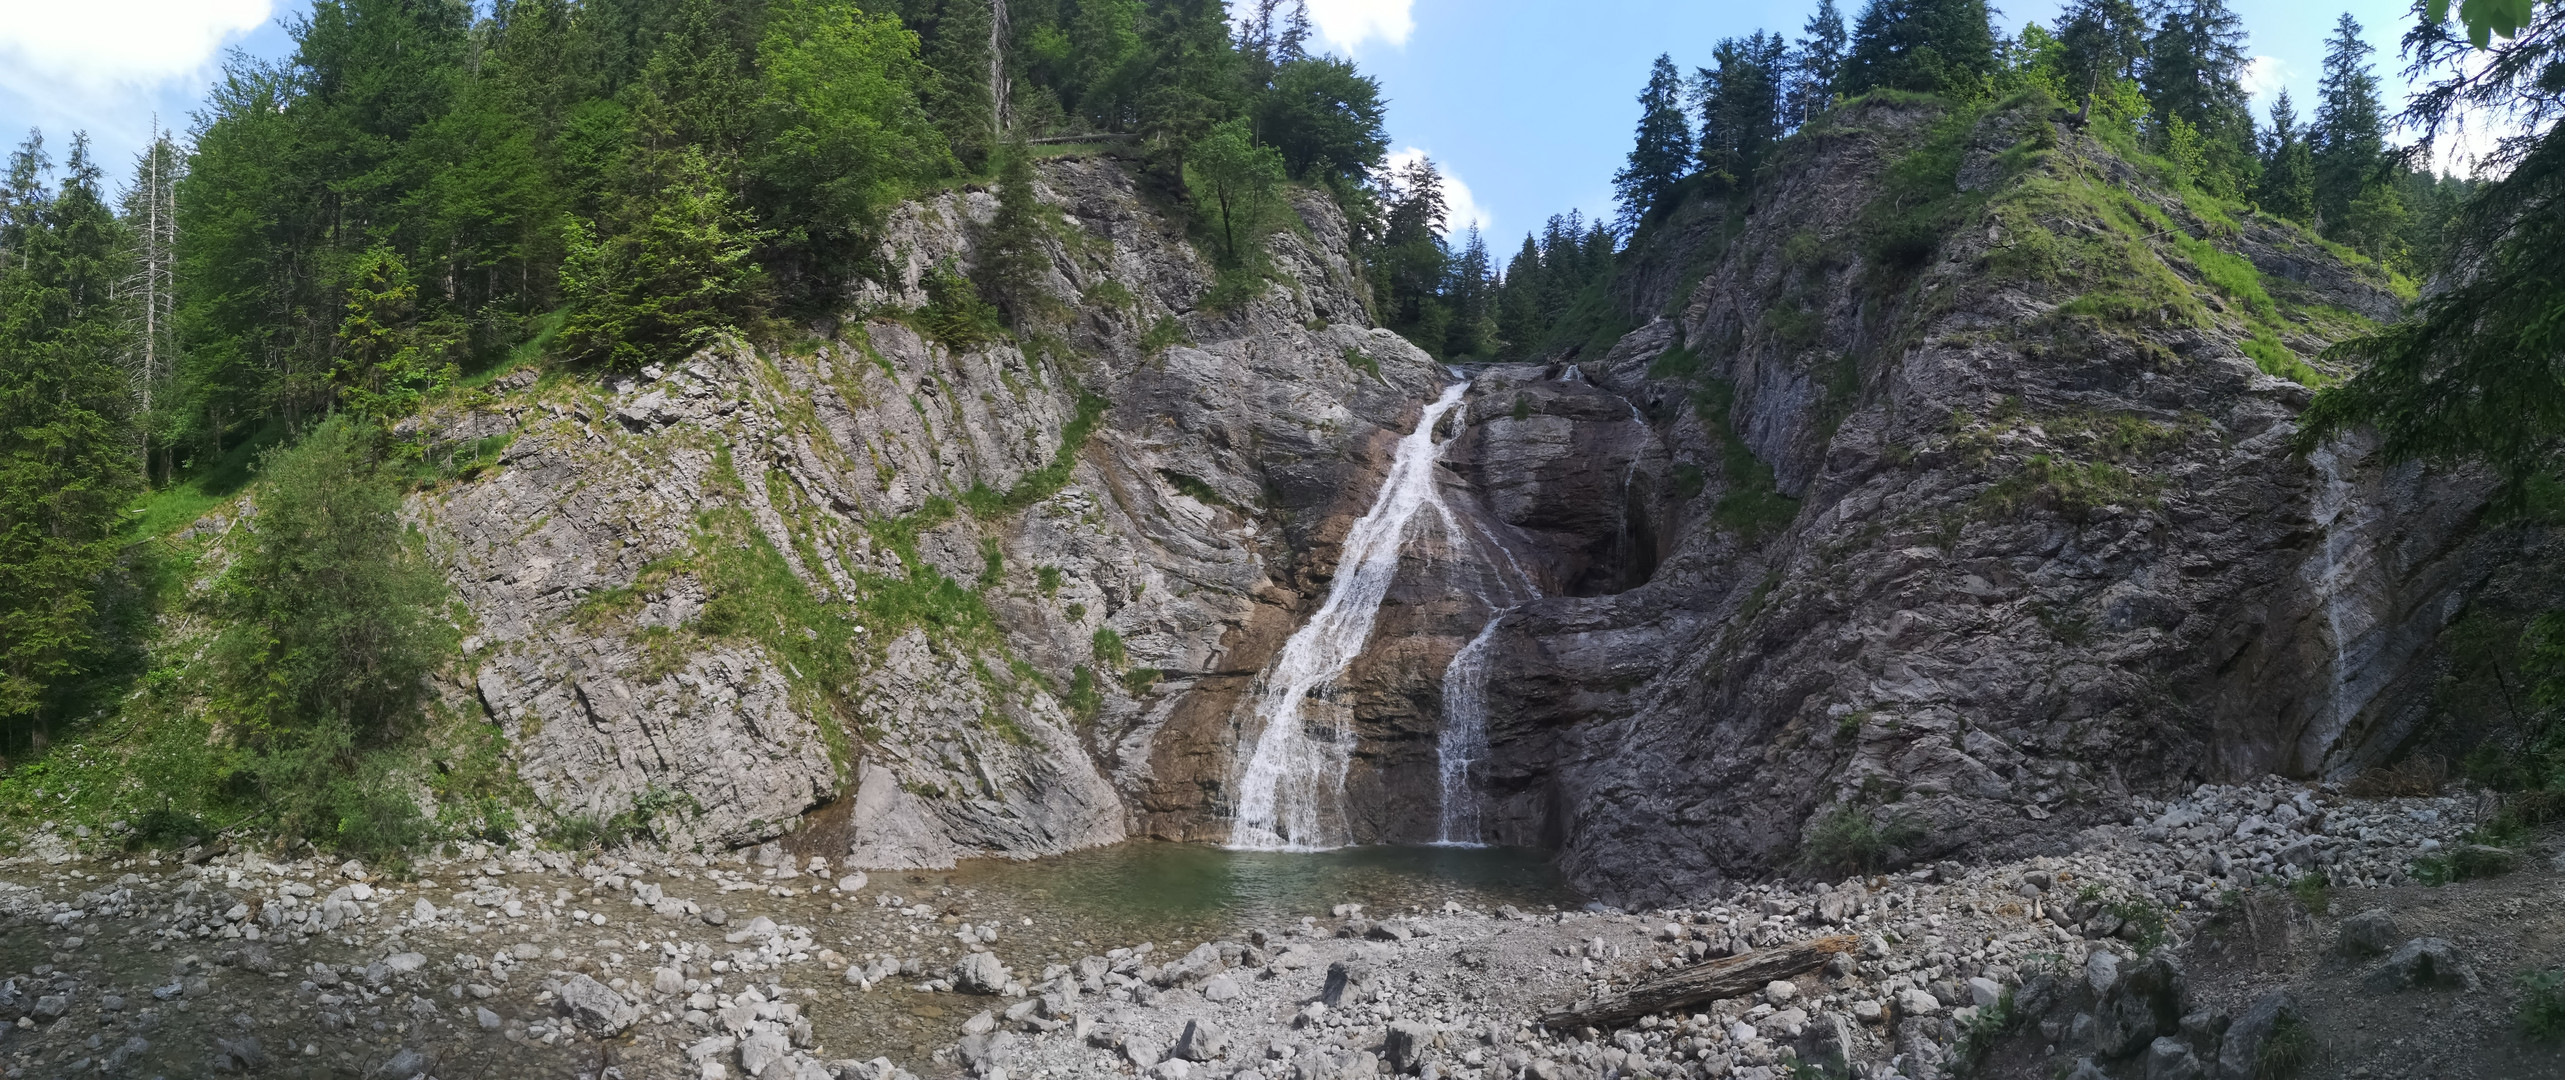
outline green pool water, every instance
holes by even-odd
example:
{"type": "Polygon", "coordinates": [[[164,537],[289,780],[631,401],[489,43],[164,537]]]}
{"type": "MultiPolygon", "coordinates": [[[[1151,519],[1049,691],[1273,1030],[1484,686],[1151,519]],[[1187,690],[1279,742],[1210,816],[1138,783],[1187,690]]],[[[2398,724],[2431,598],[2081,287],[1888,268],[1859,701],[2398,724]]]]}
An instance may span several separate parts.
{"type": "Polygon", "coordinates": [[[1027,862],[986,860],[963,863],[952,871],[914,875],[915,882],[963,890],[981,902],[1041,911],[1040,921],[1074,927],[1079,938],[1093,942],[1121,937],[1219,937],[1259,927],[1280,929],[1306,916],[1325,918],[1338,903],[1362,903],[1369,914],[1383,915],[1413,907],[1437,909],[1447,901],[1485,912],[1507,903],[1528,910],[1577,906],[1583,900],[1567,887],[1545,853],[1514,848],[1366,847],[1316,853],[1234,851],[1210,846],[1143,841],[1027,862]]]}

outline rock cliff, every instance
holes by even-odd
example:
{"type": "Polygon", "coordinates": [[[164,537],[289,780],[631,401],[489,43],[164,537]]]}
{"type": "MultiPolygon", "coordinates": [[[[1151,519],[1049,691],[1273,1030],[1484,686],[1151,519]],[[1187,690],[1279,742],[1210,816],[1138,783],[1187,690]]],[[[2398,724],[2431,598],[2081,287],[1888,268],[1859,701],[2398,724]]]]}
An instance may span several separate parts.
{"type": "MultiPolygon", "coordinates": [[[[1640,900],[1777,869],[1901,861],[1969,848],[1986,856],[2043,854],[2080,826],[2126,818],[2131,795],[2271,773],[2336,777],[2381,760],[2411,735],[2434,676],[2433,641],[2503,554],[2477,525],[2487,486],[2475,477],[2375,466],[2354,443],[2293,456],[2294,421],[2322,347],[2399,306],[2384,277],[2283,224],[2190,193],[2040,108],[1953,114],[1935,107],[1874,103],[1841,112],[1793,141],[1745,207],[1706,199],[1658,226],[1620,287],[1633,308],[1664,313],[1597,354],[1539,373],[1491,375],[1480,433],[1461,467],[1494,493],[1537,473],[1519,459],[1558,446],[1628,437],[1625,421],[1588,401],[1608,393],[1640,409],[1652,440],[1622,491],[1581,481],[1589,552],[1598,521],[1629,522],[1619,543],[1653,554],[1613,572],[1644,585],[1538,601],[1501,627],[1492,704],[1491,839],[1560,845],[1574,875],[1605,893],[1640,900]],[[1707,267],[1693,279],[1659,272],[1666,265],[1707,267]]],[[[1519,524],[1570,517],[1497,498],[1500,515],[1519,524]]]]}
{"type": "Polygon", "coordinates": [[[1214,275],[1171,220],[1111,161],[1067,159],[1042,169],[1051,295],[1070,316],[1020,342],[937,318],[927,286],[934,273],[967,271],[996,197],[966,190],[902,208],[882,234],[883,280],[858,283],[843,322],[787,350],[725,344],[675,366],[602,381],[516,372],[413,424],[443,454],[493,458],[486,470],[421,496],[414,506],[474,623],[453,698],[504,726],[518,775],[551,814],[653,829],[672,842],[734,845],[772,838],[820,807],[813,834],[860,866],[940,865],[975,854],[1030,856],[1111,842],[1172,813],[1187,823],[1223,819],[1217,789],[1231,768],[1227,705],[1295,621],[1332,540],[1362,507],[1385,450],[1446,377],[1421,351],[1367,323],[1341,221],[1323,200],[1302,199],[1296,227],[1273,236],[1274,281],[1232,311],[1200,306],[1214,275]]]}
{"type": "MultiPolygon", "coordinates": [[[[2297,456],[2289,443],[2327,344],[2399,309],[2388,277],[2278,221],[2203,197],[2047,110],[1867,102],[1790,140],[1748,198],[1697,196],[1639,236],[1612,294],[1632,327],[1605,348],[1482,371],[1438,428],[1437,498],[1411,531],[1366,650],[1320,698],[1352,731],[1342,815],[1355,842],[1445,839],[1453,694],[1484,703],[1486,741],[1465,772],[1476,840],[1554,847],[1581,884],[1635,902],[1785,869],[1879,865],[1973,849],[1994,858],[2046,854],[2080,827],[2127,818],[2134,796],[2270,773],[2337,776],[2390,756],[2426,726],[2443,630],[2512,550],[2481,524],[2481,479],[2375,465],[2356,441],[2297,456]]],[[[1260,293],[1226,311],[1202,306],[1214,280],[1173,209],[1109,159],[1058,159],[1041,170],[1051,298],[1066,315],[1019,339],[972,330],[936,307],[935,275],[970,269],[996,197],[960,190],[899,210],[843,321],[788,349],[729,345],[607,384],[516,373],[420,422],[440,445],[496,455],[496,466],[417,501],[476,624],[455,698],[504,725],[522,778],[552,812],[649,826],[672,841],[740,845],[800,827],[798,845],[874,867],[1053,853],[1138,835],[1209,842],[1228,838],[1261,673],[1326,592],[1346,530],[1380,489],[1393,447],[1451,374],[1368,318],[1344,222],[1324,200],[1300,198],[1260,293]]]]}

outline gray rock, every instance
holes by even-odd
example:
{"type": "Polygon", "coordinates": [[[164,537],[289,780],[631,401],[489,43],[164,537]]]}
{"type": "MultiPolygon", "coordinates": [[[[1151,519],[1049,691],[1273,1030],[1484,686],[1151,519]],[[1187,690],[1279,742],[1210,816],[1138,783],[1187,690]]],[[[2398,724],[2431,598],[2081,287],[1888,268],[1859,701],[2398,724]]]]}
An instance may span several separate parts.
{"type": "Polygon", "coordinates": [[[2385,907],[2372,907],[2343,920],[2337,932],[2335,941],[2338,952],[2357,958],[2368,958],[2385,954],[2396,948],[2404,936],[2392,913],[2385,907]]]}
{"type": "Polygon", "coordinates": [[[1829,1012],[1814,1017],[1802,1031],[1798,1041],[1799,1058],[1828,1076],[1850,1076],[1860,1046],[1858,1025],[1841,1014],[1829,1012]]]}
{"type": "Polygon", "coordinates": [[[381,1080],[416,1080],[427,1072],[430,1063],[426,1057],[414,1048],[404,1046],[399,1048],[372,1073],[381,1080]]]}
{"type": "Polygon", "coordinates": [[[2087,990],[2097,999],[2107,996],[2117,987],[2119,979],[2120,959],[2117,954],[2107,949],[2094,949],[2087,954],[2084,966],[2084,977],[2087,990]]]}
{"type": "Polygon", "coordinates": [[[1402,1074],[1414,1071],[1423,1063],[1425,1052],[1435,1045],[1437,1034],[1432,1025],[1410,1021],[1397,1021],[1389,1024],[1384,1048],[1386,1060],[1393,1072],[1402,1074]]]}
{"type": "Polygon", "coordinates": [[[502,1018],[495,1012],[485,1007],[476,1006],[473,1011],[476,1023],[482,1030],[493,1031],[499,1030],[502,1025],[502,1018]]]}
{"type": "Polygon", "coordinates": [[[70,1010],[71,998],[64,993],[38,996],[26,1015],[41,1023],[49,1023],[60,1018],[70,1010]]]}
{"type": "Polygon", "coordinates": [[[1156,1042],[1141,1038],[1126,1038],[1121,1047],[1123,1055],[1135,1068],[1148,1069],[1166,1058],[1165,1048],[1156,1042]]]}
{"type": "Polygon", "coordinates": [[[2181,1038],[2168,1036],[2155,1039],[2150,1043],[2145,1055],[2144,1080],[2207,1080],[2207,1073],[2190,1044],[2181,1038]]]}
{"type": "Polygon", "coordinates": [[[1003,992],[1008,982],[1008,971],[993,953],[975,952],[964,956],[954,970],[955,987],[966,992],[980,994],[997,994],[1003,992]]]}
{"type": "Polygon", "coordinates": [[[2095,1009],[2094,1047],[2097,1055],[2107,1059],[2133,1056],[2145,1050],[2157,1037],[2176,1034],[2185,1008],[2186,984],[2181,970],[2168,953],[2160,952],[2128,968],[2109,994],[2102,996],[2095,1009]]]}
{"type": "Polygon", "coordinates": [[[771,1065],[788,1060],[792,1054],[786,1035],[770,1028],[752,1033],[740,1039],[738,1045],[739,1063],[746,1076],[759,1077],[771,1065]]]}
{"type": "Polygon", "coordinates": [[[2065,1080],[2113,1080],[2090,1057],[2078,1059],[2072,1071],[2066,1074],[2065,1080]]]}
{"type": "Polygon", "coordinates": [[[1348,1000],[1361,1001],[1367,996],[1372,973],[1368,965],[1357,962],[1339,960],[1331,963],[1322,988],[1320,1000],[1331,1008],[1341,1008],[1348,1000]]]}
{"type": "Polygon", "coordinates": [[[717,927],[726,925],[729,920],[729,914],[724,907],[717,905],[705,907],[699,916],[706,925],[717,927]]]}
{"type": "Polygon", "coordinates": [[[265,1069],[270,1060],[256,1036],[245,1034],[236,1039],[217,1038],[212,1064],[216,1072],[257,1072],[265,1069]]]}
{"type": "Polygon", "coordinates": [[[638,1010],[614,991],[585,974],[576,974],[564,981],[555,998],[556,1009],[584,1029],[599,1036],[614,1036],[629,1028],[638,1018],[638,1010]]]}
{"type": "Polygon", "coordinates": [[[2472,991],[2479,987],[2478,975],[2459,950],[2445,938],[2428,937],[2409,940],[2363,979],[2364,987],[2374,993],[2392,993],[2410,989],[2454,988],[2472,991]]]}
{"type": "Polygon", "coordinates": [[[2216,1080],[2257,1080],[2266,1074],[2261,1070],[2269,1058],[2294,1058],[2312,1044],[2294,996],[2282,989],[2265,995],[2227,1028],[2218,1049],[2216,1080]]]}
{"type": "MultiPolygon", "coordinates": [[[[1228,1037],[1213,1023],[1199,1018],[1187,1021],[1174,1050],[1175,1056],[1191,1062],[1209,1062],[1225,1056],[1228,1048],[1228,1037]]],[[[1392,1039],[1397,1038],[1393,1028],[1392,1039]]]]}

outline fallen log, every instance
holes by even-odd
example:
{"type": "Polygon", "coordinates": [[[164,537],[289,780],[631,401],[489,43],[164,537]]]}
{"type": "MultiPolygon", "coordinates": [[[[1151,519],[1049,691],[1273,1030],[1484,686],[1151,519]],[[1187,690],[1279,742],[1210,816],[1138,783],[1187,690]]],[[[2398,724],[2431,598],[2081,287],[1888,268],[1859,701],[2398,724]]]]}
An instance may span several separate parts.
{"type": "Polygon", "coordinates": [[[1860,945],[1857,936],[1837,935],[1744,953],[1675,972],[1643,982],[1616,996],[1542,1016],[1542,1025],[1559,1031],[1582,1026],[1614,1027],[1650,1014],[1677,1011],[1701,1004],[1759,991],[1771,982],[1789,979],[1824,965],[1832,956],[1851,952],[1860,945]]]}

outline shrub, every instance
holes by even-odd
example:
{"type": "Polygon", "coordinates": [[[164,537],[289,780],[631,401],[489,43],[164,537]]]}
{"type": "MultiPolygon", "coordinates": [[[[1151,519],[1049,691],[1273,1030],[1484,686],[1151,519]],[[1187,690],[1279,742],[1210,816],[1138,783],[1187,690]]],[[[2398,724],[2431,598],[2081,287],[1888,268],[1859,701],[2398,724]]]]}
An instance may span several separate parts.
{"type": "Polygon", "coordinates": [[[2543,972],[2524,973],[2519,980],[2520,997],[2516,1009],[2516,1018],[2524,1033],[2535,1039],[2550,1040],[2565,1036],[2565,969],[2551,969],[2543,972]]]}
{"type": "Polygon", "coordinates": [[[1866,809],[1843,805],[1818,820],[1807,836],[1799,861],[1804,871],[1819,874],[1872,873],[1887,868],[1895,850],[1912,846],[1927,834],[1922,825],[1900,816],[1881,817],[1866,809]]]}
{"type": "Polygon", "coordinates": [[[2253,1062],[2252,1080],[2287,1080],[2302,1073],[2315,1057],[2316,1045],[2313,1031],[2305,1020],[2293,1013],[2284,1013],[2279,1016],[2253,1062]]]}
{"type": "Polygon", "coordinates": [[[376,758],[413,729],[428,676],[453,650],[455,631],[439,615],[448,595],[444,582],[400,520],[400,490],[380,467],[378,428],[339,417],[321,424],[292,447],[268,454],[257,495],[253,537],[215,590],[211,606],[226,625],[210,650],[212,709],[254,756],[233,780],[288,832],[370,853],[405,844],[422,830],[416,802],[376,758]]]}

